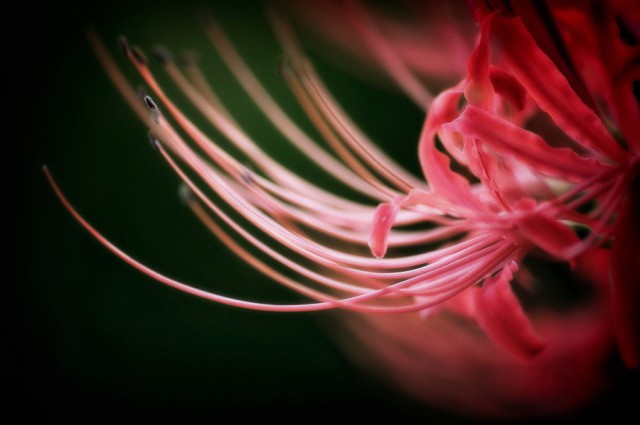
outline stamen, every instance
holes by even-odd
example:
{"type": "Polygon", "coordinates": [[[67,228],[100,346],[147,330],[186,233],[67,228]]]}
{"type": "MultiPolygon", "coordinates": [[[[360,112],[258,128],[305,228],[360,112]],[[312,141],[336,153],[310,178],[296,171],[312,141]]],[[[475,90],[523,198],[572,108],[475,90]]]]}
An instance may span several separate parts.
{"type": "MultiPolygon", "coordinates": [[[[445,267],[441,268],[433,273],[422,273],[418,276],[386,287],[387,291],[393,287],[395,291],[404,295],[417,295],[426,296],[442,295],[435,298],[440,302],[449,296],[452,289],[458,291],[460,285],[465,283],[468,285],[474,282],[469,280],[469,271],[468,264],[475,264],[476,258],[486,265],[479,269],[479,273],[471,274],[474,278],[478,276],[485,276],[488,269],[495,270],[495,262],[497,258],[500,265],[505,261],[502,257],[508,248],[491,249],[496,255],[487,261],[487,253],[482,251],[490,248],[489,246],[473,255],[469,256],[462,252],[450,259],[446,259],[445,267]],[[400,284],[404,287],[424,282],[428,277],[429,281],[428,286],[423,286],[419,289],[399,289],[400,284]],[[464,262],[455,264],[458,258],[464,258],[464,262]],[[465,268],[456,272],[452,268],[460,268],[461,266],[465,268]],[[439,280],[435,279],[440,276],[439,280]]],[[[328,279],[306,269],[275,252],[251,236],[241,227],[220,212],[217,208],[213,207],[216,213],[244,237],[264,252],[286,265],[290,268],[299,272],[305,276],[332,286],[344,285],[328,279]]],[[[435,305],[433,298],[428,301],[428,305],[435,305]]],[[[208,203],[205,197],[200,199],[208,203]]],[[[416,308],[412,306],[410,310],[416,308]]]]}
{"type": "MultiPolygon", "coordinates": [[[[130,53],[130,49],[129,44],[127,40],[124,36],[120,36],[117,40],[118,45],[122,53],[127,57],[130,53]]],[[[90,34],[90,38],[94,41],[97,41],[96,34],[92,31],[90,31],[89,36],[90,34]]]]}
{"type": "MultiPolygon", "coordinates": [[[[181,63],[187,76],[198,93],[200,93],[207,101],[211,105],[222,114],[231,122],[238,127],[240,126],[234,120],[230,113],[216,94],[200,67],[195,53],[191,52],[181,54],[181,63]]],[[[174,64],[167,64],[171,66],[174,64]]]]}
{"type": "Polygon", "coordinates": [[[277,36],[285,51],[291,59],[290,63],[294,66],[295,74],[307,89],[299,93],[306,93],[311,96],[312,102],[324,116],[326,120],[346,144],[366,163],[375,171],[401,190],[406,192],[412,188],[422,188],[427,190],[425,182],[416,178],[392,160],[371,141],[367,137],[352,121],[326,88],[305,56],[295,37],[294,33],[284,20],[278,14],[271,10],[272,23],[277,36]]]}
{"type": "Polygon", "coordinates": [[[251,71],[220,27],[217,23],[211,23],[205,27],[212,43],[243,88],[265,115],[284,136],[301,152],[310,158],[331,175],[354,189],[375,199],[381,199],[379,192],[357,178],[349,169],[329,155],[304,133],[286,114],[273,99],[251,71]]]}
{"type": "MultiPolygon", "coordinates": [[[[395,288],[389,287],[342,300],[307,304],[277,304],[261,303],[242,300],[199,289],[164,275],[138,261],[123,251],[102,235],[87,221],[82,217],[66,198],[45,165],[43,171],[54,191],[64,206],[81,225],[100,243],[121,259],[143,273],[158,281],[181,291],[201,298],[236,307],[265,311],[280,312],[304,312],[325,310],[340,307],[358,309],[364,312],[389,313],[400,313],[416,311],[425,307],[414,304],[402,307],[375,307],[367,306],[359,307],[354,304],[367,300],[380,297],[393,291],[395,288]]],[[[318,295],[317,292],[305,291],[309,295],[318,295]]],[[[289,280],[288,283],[296,283],[289,280]]]]}
{"type": "Polygon", "coordinates": [[[160,141],[152,132],[148,132],[148,136],[150,144],[151,144],[154,149],[159,150],[161,146],[161,142],[160,141]]]}
{"type": "Polygon", "coordinates": [[[128,50],[129,56],[133,58],[139,65],[141,65],[145,66],[148,62],[146,57],[142,51],[137,47],[130,47],[128,50]]]}
{"type": "Polygon", "coordinates": [[[155,45],[152,51],[154,59],[155,57],[161,64],[165,65],[168,63],[173,61],[173,58],[171,53],[168,49],[163,46],[159,45],[155,45]]]}
{"type": "Polygon", "coordinates": [[[147,107],[153,112],[157,112],[158,110],[157,106],[153,100],[150,96],[144,96],[144,98],[143,99],[147,107]]]}
{"type": "Polygon", "coordinates": [[[315,126],[323,136],[325,140],[342,160],[364,180],[388,196],[391,197],[397,196],[398,193],[387,187],[364,167],[361,163],[344,145],[334,132],[333,127],[330,127],[324,120],[324,116],[320,114],[317,107],[307,94],[296,73],[288,63],[287,65],[281,65],[290,71],[283,73],[294,94],[315,126]]]}
{"type": "MultiPolygon", "coordinates": [[[[230,141],[247,154],[250,159],[267,174],[282,185],[290,187],[298,191],[321,199],[328,204],[348,208],[357,204],[335,195],[307,182],[278,163],[270,157],[255,144],[234,121],[218,111],[211,105],[191,86],[180,72],[171,62],[165,68],[171,77],[211,123],[221,130],[230,141]]],[[[149,84],[164,102],[171,105],[169,109],[172,114],[191,135],[195,142],[216,161],[218,156],[224,155],[227,161],[236,162],[233,158],[224,153],[219,147],[213,146],[211,141],[192,124],[170,101],[161,89],[147,68],[138,67],[141,74],[149,84]]],[[[353,176],[345,178],[349,179],[348,184],[361,191],[371,191],[371,188],[353,176]]],[[[335,168],[330,172],[339,173],[335,168]]]]}
{"type": "MultiPolygon", "coordinates": [[[[142,122],[149,126],[151,125],[151,120],[147,109],[142,105],[136,92],[124,76],[107,50],[102,41],[92,29],[87,32],[87,37],[98,59],[101,63],[107,74],[126,101],[142,122]]],[[[119,37],[118,43],[123,53],[129,56],[130,52],[127,41],[124,37],[119,37]]]]}
{"type": "Polygon", "coordinates": [[[168,277],[144,265],[133,258],[120,249],[100,233],[76,211],[66,198],[53,178],[46,165],[43,170],[54,191],[64,206],[85,229],[100,243],[124,261],[145,274],[160,282],[179,290],[196,296],[223,304],[257,310],[270,311],[288,311],[292,312],[301,311],[312,311],[325,310],[333,307],[329,303],[320,304],[279,305],[251,302],[228,297],[202,290],[196,288],[168,277]]]}

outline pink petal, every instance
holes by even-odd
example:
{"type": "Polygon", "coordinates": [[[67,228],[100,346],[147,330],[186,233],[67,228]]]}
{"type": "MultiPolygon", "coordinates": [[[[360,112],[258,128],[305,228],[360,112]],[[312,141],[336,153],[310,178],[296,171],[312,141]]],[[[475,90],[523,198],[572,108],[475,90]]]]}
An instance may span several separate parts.
{"type": "Polygon", "coordinates": [[[471,192],[469,181],[461,175],[451,170],[449,157],[436,149],[436,136],[442,125],[456,118],[458,111],[458,103],[462,94],[458,87],[444,92],[435,99],[430,110],[420,138],[419,147],[419,158],[423,172],[429,184],[438,195],[455,205],[474,211],[486,209],[482,205],[471,192]]]}
{"type": "Polygon", "coordinates": [[[485,280],[482,287],[474,291],[474,303],[477,320],[494,344],[521,361],[530,362],[543,350],[546,344],[533,330],[529,321],[512,291],[509,283],[517,266],[513,263],[505,267],[495,276],[485,280]]]}
{"type": "Polygon", "coordinates": [[[468,82],[465,87],[464,91],[465,97],[469,103],[480,107],[484,109],[491,109],[493,105],[494,94],[494,90],[489,77],[489,69],[490,65],[489,58],[489,51],[488,34],[489,24],[488,20],[481,21],[481,35],[478,39],[477,44],[468,61],[468,82]]]}
{"type": "Polygon", "coordinates": [[[540,136],[519,127],[490,113],[472,105],[468,105],[458,119],[444,126],[447,131],[457,131],[469,137],[477,138],[492,148],[506,156],[513,156],[525,162],[539,171],[558,177],[562,177],[573,180],[579,180],[591,177],[596,173],[603,170],[605,166],[593,159],[580,157],[573,151],[567,148],[554,148],[548,145],[540,136]]]}
{"type": "Polygon", "coordinates": [[[518,228],[523,235],[530,241],[537,246],[557,258],[566,259],[569,248],[575,246],[580,243],[580,239],[570,227],[555,219],[540,213],[535,214],[527,214],[518,220],[518,228]]]}
{"type": "Polygon", "coordinates": [[[394,202],[393,204],[385,203],[379,205],[374,214],[373,223],[373,227],[368,244],[373,255],[378,258],[382,258],[386,254],[388,243],[388,239],[390,231],[395,221],[396,216],[399,209],[399,204],[394,202]]]}

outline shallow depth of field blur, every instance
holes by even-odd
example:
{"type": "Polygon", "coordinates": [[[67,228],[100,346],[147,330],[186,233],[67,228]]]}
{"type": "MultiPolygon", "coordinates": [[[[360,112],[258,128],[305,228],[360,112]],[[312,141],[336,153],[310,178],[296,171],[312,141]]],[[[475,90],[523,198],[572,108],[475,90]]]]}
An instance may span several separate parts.
{"type": "MultiPolygon", "coordinates": [[[[3,344],[10,357],[7,364],[10,422],[68,422],[76,420],[95,422],[208,422],[239,419],[283,420],[297,418],[302,423],[334,418],[342,411],[350,420],[393,419],[395,423],[439,423],[463,420],[415,403],[357,369],[322,328],[331,325],[325,313],[265,313],[235,309],[191,297],[152,281],[114,257],[89,236],[57,201],[40,168],[45,163],[78,210],[115,243],[159,271],[209,289],[247,299],[283,302],[298,299],[251,269],[225,249],[180,202],[177,193],[178,181],[147,141],[146,132],[109,81],[85,40],[84,30],[92,26],[117,55],[116,37],[122,35],[148,53],[157,42],[176,52],[186,49],[198,52],[204,68],[229,109],[259,143],[292,168],[320,181],[324,177],[284,143],[238,86],[210,46],[198,22],[200,2],[164,2],[126,6],[111,3],[23,6],[25,26],[13,31],[14,70],[20,82],[9,82],[16,101],[8,104],[10,136],[3,143],[16,146],[4,164],[17,163],[19,173],[4,179],[15,220],[5,230],[10,248],[6,308],[7,339],[3,344]]],[[[424,116],[402,93],[358,78],[328,60],[317,40],[308,39],[307,50],[323,78],[349,113],[380,146],[417,174],[416,142],[424,116]]],[[[277,70],[279,49],[259,1],[211,3],[218,20],[271,93],[296,122],[315,134],[277,70]]],[[[628,401],[640,395],[636,372],[618,389],[574,416],[578,419],[587,417],[608,418],[610,414],[634,413],[628,401]]],[[[125,58],[116,58],[134,83],[141,81],[125,58]]]]}

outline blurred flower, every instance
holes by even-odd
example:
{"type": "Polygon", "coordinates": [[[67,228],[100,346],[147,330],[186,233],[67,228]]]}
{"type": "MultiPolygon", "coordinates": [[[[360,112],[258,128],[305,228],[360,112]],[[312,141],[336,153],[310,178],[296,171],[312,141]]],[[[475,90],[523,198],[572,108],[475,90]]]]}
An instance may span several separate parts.
{"type": "Polygon", "coordinates": [[[465,75],[468,56],[472,51],[477,28],[465,2],[421,2],[411,1],[389,2],[368,2],[331,0],[320,3],[309,0],[295,1],[281,1],[286,7],[286,11],[306,31],[316,34],[318,39],[327,41],[321,46],[328,60],[374,82],[372,75],[387,76],[412,100],[420,107],[424,108],[431,102],[436,91],[456,83],[465,75]]]}
{"type": "Polygon", "coordinates": [[[286,56],[279,69],[323,139],[315,140],[275,102],[215,20],[207,18],[204,26],[213,45],[253,101],[285,139],[354,195],[341,196],[297,175],[276,161],[247,134],[218,98],[192,56],[177,60],[163,47],[153,53],[176,86],[232,146],[235,155],[201,130],[166,94],[143,53],[122,39],[120,44],[152,94],[133,90],[99,39],[93,33],[89,38],[108,74],[149,131],[151,142],[182,182],[183,201],[226,246],[265,275],[308,298],[311,302],[284,305],[254,302],[208,292],[158,273],[121,251],[78,214],[51,180],[63,203],[98,240],[124,260],[155,279],[189,293],[229,305],[271,311],[346,310],[336,331],[348,352],[373,371],[417,398],[456,412],[488,416],[550,415],[575,408],[594,398],[608,382],[605,366],[613,354],[614,337],[627,366],[638,365],[638,284],[634,266],[640,253],[638,155],[640,148],[637,82],[640,75],[638,64],[639,8],[630,2],[592,3],[550,1],[537,3],[473,2],[467,12],[478,22],[479,34],[472,34],[469,19],[436,8],[414,20],[426,26],[399,27],[398,21],[356,2],[325,2],[312,21],[317,29],[337,22],[344,47],[375,63],[420,107],[428,110],[417,149],[425,183],[382,152],[347,115],[311,65],[287,21],[272,9],[270,17],[286,56]],[[435,96],[431,91],[447,80],[458,82],[435,96]],[[583,48],[585,37],[598,49],[583,48]]]}

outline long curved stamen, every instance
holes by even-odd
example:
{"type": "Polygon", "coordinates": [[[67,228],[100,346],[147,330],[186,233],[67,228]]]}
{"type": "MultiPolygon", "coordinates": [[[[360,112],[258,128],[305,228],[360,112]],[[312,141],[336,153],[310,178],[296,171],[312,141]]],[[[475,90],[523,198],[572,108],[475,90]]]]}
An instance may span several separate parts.
{"type": "MultiPolygon", "coordinates": [[[[205,299],[232,306],[257,310],[289,312],[317,311],[340,307],[378,313],[404,313],[421,310],[438,304],[465,289],[469,284],[467,278],[459,279],[451,285],[451,289],[426,301],[405,306],[380,307],[360,306],[354,304],[377,298],[401,289],[409,285],[410,281],[402,282],[353,297],[310,304],[289,304],[285,305],[251,302],[233,298],[202,290],[168,277],[144,265],[117,247],[100,233],[79,214],[66,198],[45,166],[43,170],[56,194],[65,207],[84,228],[104,246],[120,258],[140,271],[158,281],[182,291],[205,299]]],[[[493,272],[504,263],[502,259],[511,247],[505,247],[495,251],[492,256],[486,257],[479,267],[474,268],[470,273],[474,279],[478,280],[493,272]]],[[[308,295],[329,298],[314,291],[303,291],[308,295]]],[[[290,284],[295,282],[288,280],[290,284]]],[[[292,289],[297,285],[291,285],[292,289]]]]}
{"type": "MultiPolygon", "coordinates": [[[[416,270],[412,273],[396,274],[392,276],[384,276],[380,274],[368,273],[330,263],[321,257],[315,259],[319,264],[330,267],[343,275],[351,274],[357,277],[359,281],[364,278],[403,278],[413,276],[385,288],[394,288],[411,286],[410,290],[394,290],[402,295],[417,295],[424,296],[445,294],[449,291],[457,291],[462,286],[473,284],[487,273],[486,268],[480,268],[481,274],[477,273],[479,264],[485,264],[492,265],[491,271],[501,267],[505,260],[504,254],[515,249],[507,244],[500,248],[496,248],[496,244],[501,238],[491,240],[485,237],[479,244],[472,245],[465,249],[455,246],[456,250],[443,256],[431,264],[416,270]],[[492,256],[489,252],[496,254],[492,256]]],[[[208,200],[196,186],[180,171],[169,157],[161,150],[166,159],[183,180],[205,204],[235,230],[247,240],[262,251],[291,269],[306,277],[336,289],[353,291],[353,287],[322,276],[305,268],[272,250],[249,234],[244,228],[238,225],[208,200]]]]}
{"type": "Polygon", "coordinates": [[[398,196],[398,193],[387,187],[363,165],[347,147],[343,143],[334,130],[324,119],[317,107],[307,94],[305,89],[300,82],[295,70],[290,64],[283,62],[280,66],[282,73],[299,103],[305,111],[307,115],[312,122],[326,141],[347,166],[351,169],[363,179],[390,197],[398,196]]]}
{"type": "MultiPolygon", "coordinates": [[[[202,136],[196,135],[196,139],[197,138],[202,136]]],[[[184,118],[180,116],[179,118],[181,119],[185,119],[184,118]]],[[[189,127],[191,129],[193,128],[190,124],[189,127]]],[[[140,66],[143,66],[138,62],[140,61],[137,61],[140,66]]],[[[155,84],[153,84],[151,85],[155,87],[155,84]]],[[[153,80],[149,80],[151,81],[152,84],[153,82],[153,80]]],[[[174,111],[176,110],[174,106],[174,111]]],[[[162,93],[161,91],[160,93],[162,93]]]]}
{"type": "MultiPolygon", "coordinates": [[[[127,103],[132,109],[143,123],[150,126],[151,120],[148,110],[141,102],[138,94],[129,83],[115,62],[102,41],[94,31],[91,30],[87,32],[87,38],[100,62],[113,83],[116,87],[127,103]]],[[[124,45],[120,47],[126,48],[124,45]]]]}
{"type": "MultiPolygon", "coordinates": [[[[283,64],[289,71],[282,72],[287,80],[311,119],[316,125],[327,141],[340,158],[353,170],[367,181],[372,182],[375,178],[362,168],[358,161],[336,137],[332,128],[327,127],[317,114],[314,102],[309,99],[298,78],[292,78],[295,76],[293,68],[289,65],[283,64]]],[[[233,119],[211,87],[193,55],[187,55],[182,62],[184,66],[185,72],[198,92],[207,99],[210,104],[220,112],[225,114],[229,120],[233,119]]],[[[383,171],[389,179],[390,183],[398,183],[400,189],[407,190],[411,188],[411,183],[401,183],[395,175],[389,173],[377,166],[378,171],[383,171]]],[[[404,180],[411,179],[414,186],[424,186],[424,182],[418,180],[404,172],[398,165],[392,165],[397,173],[405,175],[404,180]]],[[[166,61],[167,56],[165,53],[163,60],[170,71],[170,75],[179,72],[174,63],[166,61]]],[[[282,126],[281,132],[290,137],[301,133],[297,131],[287,131],[288,126],[282,126]]],[[[367,155],[368,162],[371,166],[373,164],[367,155]]],[[[362,187],[359,182],[353,187],[362,187]]],[[[383,156],[379,151],[378,159],[383,156]]],[[[307,202],[314,202],[311,198],[307,202]]]]}
{"type": "Polygon", "coordinates": [[[271,20],[277,37],[289,58],[295,77],[302,83],[306,90],[300,91],[310,96],[310,103],[316,106],[317,110],[322,113],[326,121],[346,145],[365,163],[373,170],[399,189],[405,191],[415,188],[428,189],[424,181],[418,179],[392,160],[382,151],[359,129],[326,88],[310,63],[296,39],[292,29],[287,25],[286,21],[271,9],[271,20]]]}
{"type": "MultiPolygon", "coordinates": [[[[442,294],[444,290],[457,289],[462,282],[472,282],[470,276],[475,268],[486,259],[489,252],[499,252],[504,249],[496,249],[498,240],[492,241],[482,240],[482,248],[472,246],[433,263],[410,274],[396,274],[388,276],[371,273],[363,273],[358,270],[342,267],[338,268],[332,267],[346,277],[351,274],[358,279],[358,283],[368,283],[365,287],[358,287],[344,283],[317,273],[305,267],[301,263],[296,263],[265,245],[236,223],[214,205],[196,188],[191,186],[191,182],[185,179],[185,183],[193,190],[195,195],[207,204],[208,208],[235,230],[242,237],[264,253],[302,276],[334,289],[359,294],[363,294],[369,291],[368,287],[390,288],[402,285],[409,289],[397,289],[390,293],[406,296],[425,296],[442,294]],[[373,278],[404,279],[390,286],[368,280],[373,278]]],[[[253,257],[253,261],[260,261],[243,250],[243,256],[253,257]]],[[[274,275],[275,280],[280,281],[280,278],[274,275]]],[[[201,208],[202,214],[206,214],[201,208]]],[[[171,162],[170,158],[165,158],[171,162]]]]}
{"type": "Polygon", "coordinates": [[[321,246],[307,239],[300,239],[298,235],[292,235],[287,232],[283,232],[279,225],[270,217],[262,213],[231,188],[219,176],[192,151],[163,117],[159,113],[152,129],[160,139],[167,141],[169,146],[212,188],[241,214],[258,226],[262,226],[282,241],[285,240],[289,243],[301,244],[316,255],[323,255],[338,261],[346,261],[356,266],[360,265],[369,266],[373,264],[377,267],[407,267],[413,264],[417,264],[430,253],[421,254],[393,259],[387,259],[378,265],[376,260],[366,257],[356,256],[332,249],[327,246],[321,246]]]}
{"type": "MultiPolygon", "coordinates": [[[[350,265],[358,267],[382,267],[391,263],[398,267],[395,263],[399,260],[405,262],[412,257],[403,257],[396,259],[374,260],[364,257],[355,256],[320,245],[300,235],[293,234],[269,217],[237,197],[228,189],[224,189],[224,192],[217,192],[231,204],[240,203],[241,207],[235,209],[276,240],[299,254],[303,255],[312,260],[325,265],[329,265],[333,268],[339,267],[339,270],[357,273],[357,269],[346,268],[350,265]]],[[[169,157],[165,156],[170,165],[180,176],[183,181],[213,210],[218,210],[176,165],[169,157]]],[[[219,177],[197,170],[203,167],[196,163],[192,165],[203,179],[224,187],[224,183],[219,177]]],[[[413,260],[435,259],[441,253],[437,250],[413,256],[413,260]]],[[[193,156],[188,161],[197,161],[197,157],[193,156]]],[[[457,258],[447,254],[447,260],[457,258]]],[[[408,267],[404,263],[401,267],[408,267]]]]}
{"type": "Polygon", "coordinates": [[[355,125],[338,106],[337,102],[331,97],[329,93],[306,60],[301,61],[292,59],[293,70],[292,77],[288,79],[293,87],[301,82],[302,86],[298,91],[300,99],[304,98],[310,105],[314,105],[316,110],[321,113],[326,122],[344,144],[353,152],[358,155],[359,159],[392,184],[405,192],[415,188],[421,188],[426,191],[428,187],[424,182],[419,181],[385,155],[376,151],[373,142],[369,142],[367,137],[355,125]]]}
{"type": "MultiPolygon", "coordinates": [[[[274,167],[274,161],[267,158],[266,154],[259,149],[240,128],[231,117],[229,113],[222,110],[214,104],[208,102],[184,77],[172,61],[165,59],[163,63],[168,74],[183,92],[211,123],[225,132],[224,128],[232,126],[237,130],[235,137],[229,139],[252,158],[257,165],[266,172],[274,167]],[[245,135],[237,137],[240,132],[245,135]]],[[[297,144],[304,152],[329,173],[353,189],[380,199],[381,194],[371,190],[370,184],[358,178],[341,165],[327,155],[321,152],[319,147],[309,148],[313,143],[300,129],[293,134],[287,134],[287,130],[280,130],[291,138],[297,136],[305,143],[298,142],[297,144]]],[[[235,134],[228,131],[225,134],[235,134]]]]}
{"type": "Polygon", "coordinates": [[[354,176],[351,171],[323,150],[304,132],[293,122],[273,99],[251,71],[240,55],[226,36],[219,25],[212,20],[207,20],[206,29],[210,40],[241,85],[254,102],[284,136],[302,153],[310,158],[330,174],[349,186],[376,199],[380,199],[380,194],[358,178],[354,181],[354,176]]]}

